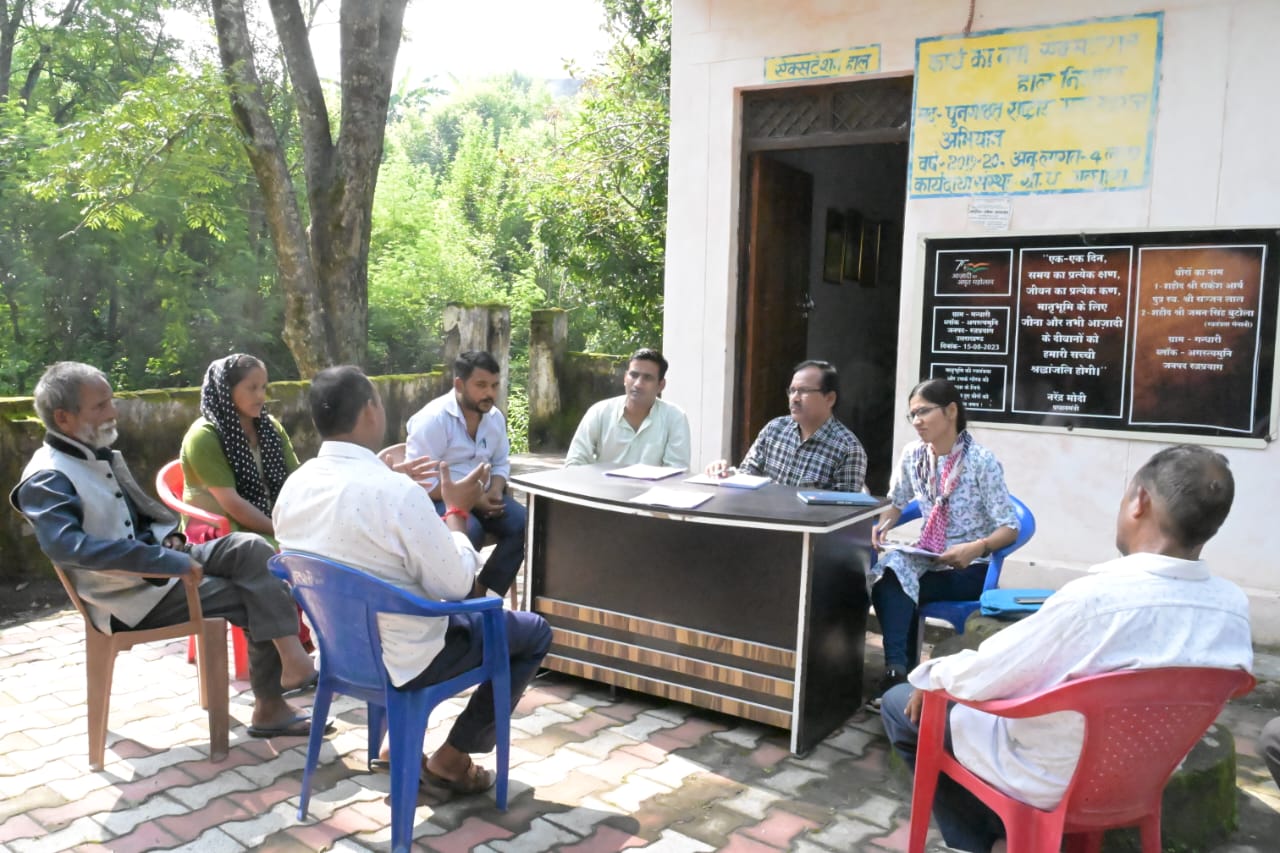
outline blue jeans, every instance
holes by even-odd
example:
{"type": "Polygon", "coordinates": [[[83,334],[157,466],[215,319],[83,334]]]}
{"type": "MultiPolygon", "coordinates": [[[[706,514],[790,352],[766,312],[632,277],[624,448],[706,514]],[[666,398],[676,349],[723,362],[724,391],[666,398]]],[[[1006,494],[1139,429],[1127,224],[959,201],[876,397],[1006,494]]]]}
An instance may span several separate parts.
{"type": "MultiPolygon", "coordinates": [[[[888,569],[871,590],[871,596],[881,628],[886,666],[895,666],[909,671],[917,663],[918,607],[902,588],[896,574],[888,569]]],[[[976,600],[981,596],[988,568],[987,563],[975,563],[963,569],[929,571],[920,577],[919,606],[938,601],[957,601],[976,600]]]]}
{"type": "MultiPolygon", "coordinates": [[[[996,840],[1005,836],[1003,825],[998,816],[973,794],[944,774],[940,774],[935,795],[932,814],[948,846],[973,853],[988,853],[996,840]]],[[[900,684],[888,690],[882,698],[881,711],[882,723],[892,746],[914,772],[919,732],[919,726],[908,719],[905,712],[906,705],[914,689],[910,684],[900,684]]],[[[951,733],[948,719],[944,748],[951,751],[951,733]]]]}
{"type": "MultiPolygon", "coordinates": [[[[399,689],[408,690],[440,682],[480,665],[483,660],[483,639],[482,614],[451,614],[445,637],[445,645],[424,671],[399,689]]],[[[510,660],[511,709],[515,707],[535,675],[552,639],[551,629],[544,618],[534,613],[504,610],[510,660]]],[[[447,738],[447,743],[460,751],[468,753],[484,753],[492,750],[496,743],[492,683],[485,681],[474,691],[462,713],[458,716],[447,738]]]]}
{"type": "MultiPolygon", "coordinates": [[[[525,508],[509,495],[504,495],[504,512],[500,517],[482,518],[473,513],[469,516],[467,534],[473,545],[478,549],[483,545],[485,534],[493,534],[497,540],[496,546],[477,577],[482,586],[500,595],[505,595],[512,585],[524,559],[526,522],[527,514],[525,508]]],[[[445,505],[442,501],[434,501],[437,512],[443,516],[445,505]]]]}

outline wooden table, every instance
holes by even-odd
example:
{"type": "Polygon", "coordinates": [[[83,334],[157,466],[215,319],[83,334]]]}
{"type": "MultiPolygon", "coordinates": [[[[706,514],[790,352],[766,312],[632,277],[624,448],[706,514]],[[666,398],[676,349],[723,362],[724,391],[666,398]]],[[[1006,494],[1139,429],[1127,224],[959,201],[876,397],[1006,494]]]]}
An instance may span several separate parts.
{"type": "Polygon", "coordinates": [[[870,560],[869,535],[880,507],[809,506],[798,501],[795,488],[771,484],[755,491],[687,484],[688,473],[654,483],[605,476],[612,466],[596,465],[518,475],[511,483],[529,494],[528,573],[523,605],[545,616],[554,628],[554,643],[544,665],[554,670],[706,708],[790,730],[792,752],[805,752],[860,708],[867,602],[864,576],[870,560]],[[711,500],[693,509],[664,509],[630,500],[653,486],[712,494],[711,500]]]}

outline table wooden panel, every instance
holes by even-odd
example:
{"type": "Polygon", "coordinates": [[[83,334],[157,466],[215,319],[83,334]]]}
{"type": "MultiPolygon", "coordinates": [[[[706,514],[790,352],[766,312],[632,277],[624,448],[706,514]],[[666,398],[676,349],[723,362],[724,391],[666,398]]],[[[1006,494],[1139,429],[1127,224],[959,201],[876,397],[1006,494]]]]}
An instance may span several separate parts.
{"type": "Polygon", "coordinates": [[[793,751],[806,751],[860,707],[867,600],[863,575],[869,558],[869,531],[879,508],[819,507],[801,504],[792,488],[775,485],[752,491],[684,484],[680,478],[659,483],[665,488],[712,491],[715,497],[695,510],[666,510],[629,501],[654,484],[604,476],[608,466],[589,466],[513,477],[513,484],[530,494],[527,606],[548,618],[556,635],[545,665],[556,670],[790,729],[793,751]]]}

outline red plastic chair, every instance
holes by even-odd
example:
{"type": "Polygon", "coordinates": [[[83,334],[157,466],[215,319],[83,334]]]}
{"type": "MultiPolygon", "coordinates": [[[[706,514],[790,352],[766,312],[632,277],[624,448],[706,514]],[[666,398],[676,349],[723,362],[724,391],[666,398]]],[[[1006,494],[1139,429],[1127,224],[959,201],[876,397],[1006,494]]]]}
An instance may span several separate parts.
{"type": "Polygon", "coordinates": [[[1162,794],[1169,777],[1217,717],[1228,700],[1251,692],[1257,680],[1242,670],[1187,667],[1121,671],[1082,678],[1024,698],[979,702],[961,701],[941,690],[925,691],[917,756],[908,849],[909,853],[923,853],[939,773],[944,773],[973,793],[1001,817],[1006,830],[1008,849],[1017,853],[1058,853],[1065,836],[1070,850],[1100,851],[1103,830],[1137,825],[1140,829],[1143,853],[1161,853],[1160,823],[1162,794]],[[961,765],[944,747],[946,715],[951,701],[1002,717],[1023,718],[1073,710],[1085,716],[1084,744],[1076,769],[1060,804],[1049,812],[1004,795],[961,765]]]}
{"type": "MultiPolygon", "coordinates": [[[[184,479],[180,460],[173,460],[162,467],[156,476],[155,487],[160,500],[170,509],[191,519],[203,522],[216,529],[216,535],[207,538],[219,538],[231,532],[230,521],[224,516],[215,514],[183,502],[181,496],[184,490],[184,479]]],[[[247,642],[242,629],[231,625],[234,663],[234,675],[237,680],[248,679],[248,665],[247,642]]],[[[196,644],[194,635],[188,642],[188,663],[194,663],[196,656],[196,644]]],[[[202,536],[196,542],[194,536],[190,541],[195,545],[207,540],[202,536]]]]}

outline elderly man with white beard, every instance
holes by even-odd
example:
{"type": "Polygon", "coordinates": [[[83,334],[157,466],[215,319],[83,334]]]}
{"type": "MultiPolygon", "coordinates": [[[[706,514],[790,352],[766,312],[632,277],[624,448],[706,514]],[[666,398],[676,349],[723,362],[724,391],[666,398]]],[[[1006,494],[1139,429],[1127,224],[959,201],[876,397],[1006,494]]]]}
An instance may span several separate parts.
{"type": "Polygon", "coordinates": [[[249,644],[250,680],[255,700],[249,734],[256,737],[304,736],[309,732],[310,718],[297,712],[283,699],[286,692],[314,684],[316,668],[298,640],[298,614],[285,584],[268,573],[267,563],[274,549],[256,534],[235,533],[194,547],[187,544],[174,514],[139,488],[119,452],[109,449],[117,438],[116,413],[111,386],[102,371],[83,363],[61,362],[46,369],[34,392],[36,410],[47,430],[43,443],[31,458],[10,497],[11,504],[30,521],[43,552],[65,570],[96,627],[103,632],[149,629],[188,620],[186,596],[178,577],[190,574],[198,579],[203,612],[206,617],[222,617],[245,629],[249,644]]]}

